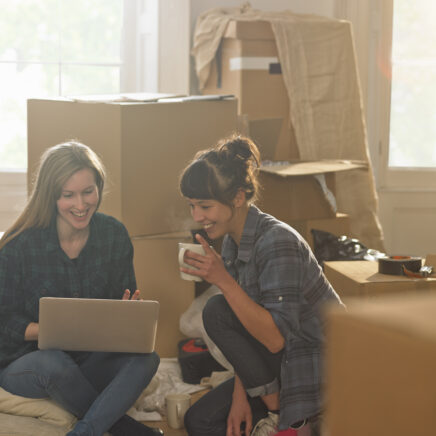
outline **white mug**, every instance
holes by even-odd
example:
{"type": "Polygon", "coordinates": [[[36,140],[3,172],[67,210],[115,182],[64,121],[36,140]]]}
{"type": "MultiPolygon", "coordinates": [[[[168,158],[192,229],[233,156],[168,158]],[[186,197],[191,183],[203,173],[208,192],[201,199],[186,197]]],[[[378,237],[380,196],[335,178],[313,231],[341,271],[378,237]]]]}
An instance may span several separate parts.
{"type": "MultiPolygon", "coordinates": [[[[195,267],[185,263],[184,261],[184,257],[186,250],[192,251],[205,256],[205,251],[201,244],[187,243],[179,243],[179,257],[178,255],[179,265],[182,267],[193,269],[197,269],[195,267]]],[[[180,271],[181,278],[185,280],[202,281],[202,278],[200,277],[185,273],[180,271]]]]}
{"type": "Polygon", "coordinates": [[[186,412],[189,408],[191,404],[191,398],[189,394],[170,394],[165,397],[167,418],[167,422],[170,427],[174,429],[179,429],[184,427],[184,416],[186,412]]]}

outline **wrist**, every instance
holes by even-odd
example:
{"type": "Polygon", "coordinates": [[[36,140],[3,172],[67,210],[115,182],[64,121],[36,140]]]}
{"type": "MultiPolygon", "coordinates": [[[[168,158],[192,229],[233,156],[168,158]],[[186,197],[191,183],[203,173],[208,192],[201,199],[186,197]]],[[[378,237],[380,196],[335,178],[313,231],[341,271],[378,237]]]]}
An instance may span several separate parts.
{"type": "Polygon", "coordinates": [[[236,284],[237,286],[237,283],[233,277],[226,270],[226,272],[221,279],[219,283],[216,283],[217,287],[224,293],[227,291],[236,284]]]}

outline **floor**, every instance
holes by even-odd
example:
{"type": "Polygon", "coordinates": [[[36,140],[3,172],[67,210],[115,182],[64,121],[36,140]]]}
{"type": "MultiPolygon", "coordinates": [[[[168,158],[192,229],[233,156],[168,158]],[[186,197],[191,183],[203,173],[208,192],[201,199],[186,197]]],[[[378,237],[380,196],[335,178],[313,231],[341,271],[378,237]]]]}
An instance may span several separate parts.
{"type": "Polygon", "coordinates": [[[161,428],[164,432],[164,436],[188,436],[188,434],[185,429],[171,429],[165,421],[161,421],[159,422],[146,422],[145,424],[150,427],[157,427],[161,428]]]}
{"type": "MultiPolygon", "coordinates": [[[[166,421],[158,421],[156,422],[143,422],[148,426],[153,427],[157,427],[161,428],[164,432],[164,436],[189,436],[185,429],[173,429],[169,427],[166,421]]],[[[206,389],[199,392],[192,394],[191,399],[191,403],[194,403],[206,393],[210,390],[206,389]]]]}

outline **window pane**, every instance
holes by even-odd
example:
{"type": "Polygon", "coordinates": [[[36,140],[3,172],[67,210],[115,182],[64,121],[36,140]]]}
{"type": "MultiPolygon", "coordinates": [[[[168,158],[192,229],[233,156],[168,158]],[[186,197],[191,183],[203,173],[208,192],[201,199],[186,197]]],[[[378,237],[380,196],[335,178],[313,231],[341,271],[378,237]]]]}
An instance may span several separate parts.
{"type": "Polygon", "coordinates": [[[59,58],[59,27],[58,0],[0,0],[0,60],[5,61],[57,61],[59,58]]]}
{"type": "Polygon", "coordinates": [[[120,88],[120,67],[84,66],[74,66],[68,65],[62,67],[62,95],[66,96],[71,95],[98,94],[109,94],[118,93],[120,88]]]}
{"type": "Polygon", "coordinates": [[[27,168],[27,152],[26,148],[27,142],[27,115],[26,110],[27,98],[34,96],[44,97],[49,96],[56,95],[58,84],[58,67],[54,65],[29,64],[22,68],[14,64],[0,64],[0,145],[0,168],[27,168]]]}
{"type": "Polygon", "coordinates": [[[436,27],[433,22],[436,15],[436,2],[432,0],[415,0],[411,2],[397,0],[394,4],[393,38],[392,57],[392,86],[391,109],[389,166],[393,167],[436,167],[436,92],[435,88],[436,78],[436,27]]]}
{"type": "Polygon", "coordinates": [[[62,0],[61,5],[61,15],[62,29],[61,34],[62,58],[63,62],[119,63],[121,58],[120,54],[123,10],[122,0],[62,0]]]}
{"type": "Polygon", "coordinates": [[[68,95],[118,93],[120,88],[121,51],[124,0],[0,0],[0,169],[27,168],[26,149],[27,142],[26,103],[27,98],[35,96],[54,97],[61,95],[68,95]]]}

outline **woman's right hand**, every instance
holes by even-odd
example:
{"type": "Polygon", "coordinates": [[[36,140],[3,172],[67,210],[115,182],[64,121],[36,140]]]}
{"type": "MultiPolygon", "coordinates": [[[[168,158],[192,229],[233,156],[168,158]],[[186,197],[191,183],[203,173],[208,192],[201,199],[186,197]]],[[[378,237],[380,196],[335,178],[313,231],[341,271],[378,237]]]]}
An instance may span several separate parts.
{"type": "Polygon", "coordinates": [[[184,259],[185,263],[196,268],[196,269],[180,267],[180,270],[185,273],[197,276],[203,279],[209,283],[215,285],[221,289],[228,282],[234,282],[234,280],[225,268],[222,258],[207,242],[198,232],[195,237],[202,246],[205,253],[204,255],[188,250],[187,251],[184,259]]]}
{"type": "Polygon", "coordinates": [[[227,420],[227,427],[226,436],[240,436],[244,434],[247,436],[251,435],[252,425],[252,413],[251,408],[247,399],[245,391],[243,391],[238,394],[234,393],[232,403],[229,414],[227,420]],[[241,424],[245,422],[245,431],[241,431],[241,424]]]}

